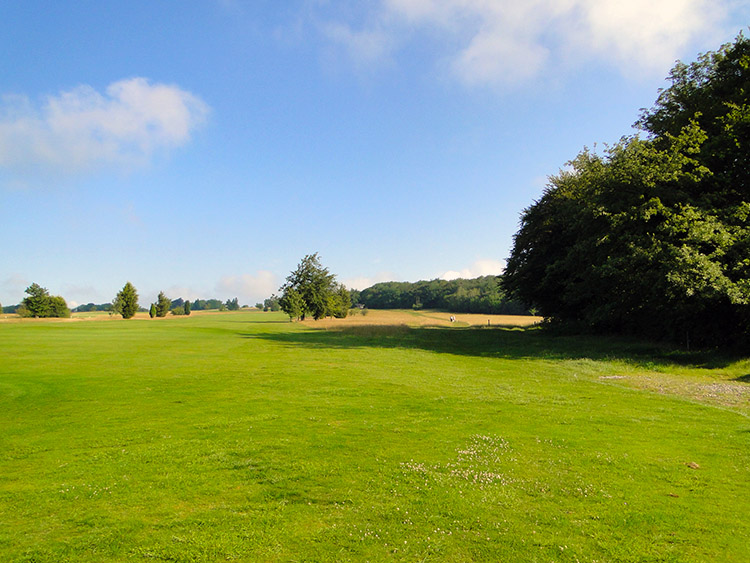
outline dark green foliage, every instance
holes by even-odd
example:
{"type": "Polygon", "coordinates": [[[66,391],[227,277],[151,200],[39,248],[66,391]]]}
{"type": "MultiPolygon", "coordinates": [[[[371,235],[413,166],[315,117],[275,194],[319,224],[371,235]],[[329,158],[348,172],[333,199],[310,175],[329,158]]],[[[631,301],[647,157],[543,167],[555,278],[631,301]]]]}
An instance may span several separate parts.
{"type": "Polygon", "coordinates": [[[713,172],[708,191],[701,184],[700,189],[689,195],[705,206],[722,208],[748,202],[750,166],[750,41],[741,35],[731,44],[724,45],[716,52],[709,52],[690,64],[678,63],[670,73],[672,85],[660,93],[654,108],[643,112],[638,125],[651,134],[661,147],[693,121],[707,136],[698,156],[699,161],[713,172]]]}
{"type": "Polygon", "coordinates": [[[50,317],[49,293],[47,289],[42,287],[34,283],[26,288],[25,292],[28,296],[23,299],[19,311],[19,315],[27,317],[50,317]]]}
{"type": "Polygon", "coordinates": [[[330,314],[336,318],[345,318],[348,314],[349,310],[351,307],[351,298],[349,290],[342,284],[337,284],[336,288],[332,292],[329,297],[328,308],[330,314]]]}
{"type": "Polygon", "coordinates": [[[156,317],[164,317],[168,314],[171,309],[171,301],[162,291],[158,295],[157,301],[155,305],[156,313],[156,317]]]}
{"type": "Polygon", "coordinates": [[[150,306],[149,310],[149,314],[150,318],[154,318],[156,315],[156,304],[152,303],[150,306]]]}
{"type": "Polygon", "coordinates": [[[83,312],[106,311],[113,311],[113,304],[111,303],[99,304],[89,303],[87,304],[80,305],[71,310],[74,312],[83,312]]]}
{"type": "Polygon", "coordinates": [[[553,177],[541,199],[524,211],[504,277],[505,287],[515,296],[539,308],[540,314],[580,328],[629,333],[699,344],[720,344],[747,339],[750,322],[750,191],[748,159],[750,154],[750,51],[747,40],[740,36],[735,44],[704,56],[693,65],[678,64],[672,72],[673,85],[661,93],[654,109],[644,113],[639,124],[652,134],[650,139],[626,138],[600,156],[584,151],[570,164],[572,169],[553,177]]]}
{"type": "Polygon", "coordinates": [[[226,309],[231,311],[235,311],[240,309],[240,308],[237,296],[236,298],[230,300],[228,299],[226,300],[225,305],[226,309]]]}
{"type": "Polygon", "coordinates": [[[528,310],[519,301],[509,299],[502,288],[498,276],[485,276],[474,279],[441,280],[421,281],[415,283],[405,282],[382,282],[361,291],[358,295],[358,302],[372,309],[398,309],[421,308],[449,310],[453,312],[497,314],[528,314],[528,310]]]}
{"type": "Polygon", "coordinates": [[[269,311],[276,312],[282,310],[280,303],[280,298],[273,294],[270,298],[265,299],[263,304],[258,308],[262,308],[265,311],[269,311]]]}
{"type": "Polygon", "coordinates": [[[134,286],[129,282],[127,282],[121,291],[116,296],[112,304],[112,310],[116,313],[120,314],[125,319],[129,319],[133,317],[138,310],[138,295],[134,286]]]}
{"type": "Polygon", "coordinates": [[[209,300],[196,299],[191,306],[191,310],[199,311],[202,310],[209,310],[220,309],[224,306],[223,302],[217,299],[207,299],[209,300]]]}
{"type": "MultiPolygon", "coordinates": [[[[344,299],[343,293],[348,291],[336,282],[334,275],[321,265],[319,257],[317,253],[304,257],[295,271],[288,276],[284,285],[281,289],[282,297],[279,304],[284,311],[292,318],[299,318],[304,319],[309,313],[316,320],[329,316],[341,316],[344,299]],[[297,314],[297,296],[302,300],[301,313],[297,314]]],[[[351,305],[347,294],[346,301],[346,310],[351,305]]]]}
{"type": "Polygon", "coordinates": [[[188,316],[191,314],[191,304],[189,300],[188,300],[184,302],[183,308],[184,314],[188,316]]]}
{"type": "Polygon", "coordinates": [[[351,307],[355,307],[361,303],[360,298],[360,291],[355,289],[350,289],[352,290],[349,290],[350,295],[351,307]]]}
{"type": "Polygon", "coordinates": [[[50,308],[50,317],[64,318],[68,318],[71,316],[71,312],[67,305],[66,301],[60,296],[50,296],[49,300],[50,308]]]}
{"type": "Polygon", "coordinates": [[[26,289],[27,296],[18,307],[16,313],[23,317],[35,317],[39,318],[54,317],[66,318],[71,316],[71,312],[63,298],[59,296],[50,296],[48,290],[34,283],[26,289]]]}
{"type": "Polygon", "coordinates": [[[280,301],[280,305],[283,311],[289,316],[290,320],[298,319],[302,318],[305,309],[305,305],[303,300],[299,293],[293,288],[288,288],[284,293],[280,301]]]}

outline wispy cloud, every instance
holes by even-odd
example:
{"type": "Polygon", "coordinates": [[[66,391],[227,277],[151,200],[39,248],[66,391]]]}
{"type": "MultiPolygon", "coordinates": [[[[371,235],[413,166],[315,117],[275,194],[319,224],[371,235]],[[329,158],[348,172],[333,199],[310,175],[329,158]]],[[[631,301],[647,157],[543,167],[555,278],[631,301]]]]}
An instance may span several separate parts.
{"type": "Polygon", "coordinates": [[[503,271],[506,265],[502,261],[490,259],[479,260],[470,265],[470,266],[459,271],[453,270],[447,271],[439,277],[444,280],[450,280],[462,278],[465,279],[471,279],[483,276],[494,275],[500,275],[503,271]]]}
{"type": "Polygon", "coordinates": [[[23,299],[25,290],[31,283],[27,278],[19,273],[12,273],[0,282],[0,288],[7,301],[2,304],[5,305],[17,304],[23,299]]]}
{"type": "Polygon", "coordinates": [[[353,63],[358,67],[368,66],[387,59],[395,47],[395,40],[387,31],[376,28],[371,29],[355,30],[350,26],[340,22],[333,22],[323,26],[323,33],[331,41],[344,47],[353,63]]]}
{"type": "Polygon", "coordinates": [[[92,285],[85,285],[65,284],[61,294],[70,308],[74,308],[81,304],[86,303],[93,302],[98,304],[107,302],[114,298],[114,294],[110,297],[104,298],[92,285]]]}
{"type": "Polygon", "coordinates": [[[189,141],[194,130],[206,120],[210,108],[196,96],[176,86],[153,83],[144,78],[133,78],[111,83],[103,94],[85,85],[47,97],[37,104],[25,96],[4,96],[0,102],[0,169],[13,177],[42,173],[50,175],[84,173],[105,166],[126,167],[146,164],[158,152],[182,146],[189,141]]]}
{"type": "Polygon", "coordinates": [[[324,26],[325,34],[335,42],[348,48],[356,61],[362,62],[390,54],[399,47],[405,48],[410,39],[424,33],[443,46],[438,56],[454,76],[467,85],[496,84],[502,85],[523,83],[556,66],[582,64],[595,59],[615,67],[625,73],[650,71],[663,74],[691,41],[714,41],[730,9],[729,0],[628,0],[527,0],[521,3],[514,0],[380,0],[374,15],[370,14],[363,23],[336,21],[324,26]]]}
{"type": "Polygon", "coordinates": [[[233,297],[236,296],[245,304],[253,304],[258,301],[261,301],[277,291],[279,287],[279,281],[275,274],[269,271],[261,270],[253,274],[246,274],[226,276],[221,278],[217,284],[216,289],[220,294],[233,297]]]}

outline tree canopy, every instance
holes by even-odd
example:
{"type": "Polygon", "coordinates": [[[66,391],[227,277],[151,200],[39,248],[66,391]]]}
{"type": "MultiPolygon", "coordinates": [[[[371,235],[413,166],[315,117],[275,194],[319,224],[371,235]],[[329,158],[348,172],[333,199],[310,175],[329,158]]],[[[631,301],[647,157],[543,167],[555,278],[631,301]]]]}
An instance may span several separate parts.
{"type": "Polygon", "coordinates": [[[661,92],[653,109],[643,111],[639,124],[648,138],[626,137],[599,156],[585,149],[561,173],[552,177],[541,199],[524,211],[504,277],[504,287],[513,295],[538,308],[542,315],[581,327],[707,344],[747,340],[750,323],[750,118],[750,46],[741,34],[735,42],[688,65],[678,63],[671,73],[672,85],[661,92]]]}

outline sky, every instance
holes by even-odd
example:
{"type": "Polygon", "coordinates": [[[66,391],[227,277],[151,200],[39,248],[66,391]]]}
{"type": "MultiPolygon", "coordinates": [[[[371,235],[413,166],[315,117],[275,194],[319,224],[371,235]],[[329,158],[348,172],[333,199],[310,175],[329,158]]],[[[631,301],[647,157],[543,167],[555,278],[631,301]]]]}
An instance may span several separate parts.
{"type": "Polygon", "coordinates": [[[499,274],[511,250],[521,212],[541,196],[549,179],[587,146],[598,151],[632,133],[641,108],[651,107],[676,60],[688,61],[733,39],[750,24],[750,0],[368,0],[203,0],[199,1],[5,0],[0,15],[0,304],[18,304],[30,283],[38,283],[73,305],[110,302],[127,281],[134,283],[145,306],[162,290],[171,298],[237,298],[250,306],[274,293],[305,255],[318,252],[322,262],[346,286],[361,289],[381,281],[411,281],[499,274]]]}

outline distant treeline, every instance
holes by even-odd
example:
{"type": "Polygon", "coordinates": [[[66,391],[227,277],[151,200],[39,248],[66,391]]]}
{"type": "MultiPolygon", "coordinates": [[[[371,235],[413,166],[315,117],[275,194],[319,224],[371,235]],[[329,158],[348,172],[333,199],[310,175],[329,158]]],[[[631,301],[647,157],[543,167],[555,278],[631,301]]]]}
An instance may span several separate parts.
{"type": "MultiPolygon", "coordinates": [[[[218,299],[197,299],[191,302],[191,310],[195,311],[206,310],[236,310],[241,309],[237,298],[222,301],[218,299]]],[[[75,313],[83,312],[106,311],[106,312],[113,311],[113,304],[111,302],[101,304],[89,303],[80,305],[70,310],[75,313]]],[[[171,310],[176,310],[184,307],[185,301],[181,298],[171,300],[171,310]]],[[[1,311],[6,314],[15,314],[21,305],[17,305],[3,306],[1,311]]],[[[138,307],[139,312],[145,312],[148,310],[143,307],[138,307]]]]}
{"type": "Polygon", "coordinates": [[[484,276],[473,279],[458,279],[449,281],[437,279],[429,281],[407,282],[382,282],[363,290],[357,295],[353,291],[352,302],[373,309],[418,309],[425,308],[446,310],[459,313],[505,314],[530,314],[529,310],[520,301],[509,298],[501,286],[499,276],[484,276]]]}
{"type": "MultiPolygon", "coordinates": [[[[229,299],[224,302],[217,299],[210,299],[206,300],[198,299],[194,300],[191,304],[191,309],[195,311],[216,309],[221,310],[239,310],[240,306],[237,297],[233,299],[229,299]]],[[[184,302],[181,298],[172,301],[172,308],[179,307],[183,307],[184,302]]]]}
{"type": "Polygon", "coordinates": [[[89,303],[80,305],[72,309],[73,312],[82,312],[105,311],[112,311],[113,307],[112,303],[99,304],[89,303]]]}

